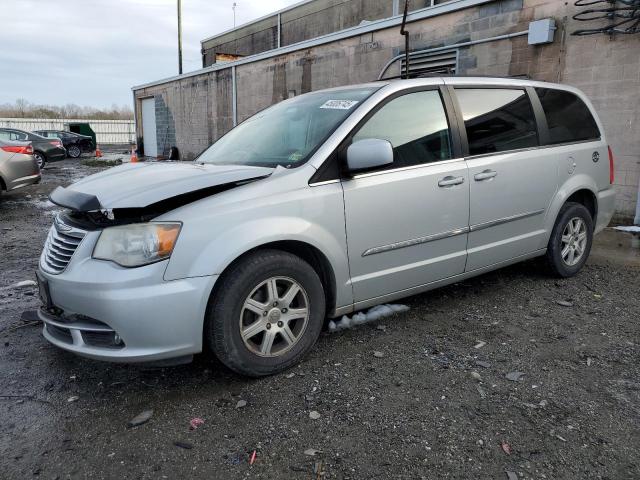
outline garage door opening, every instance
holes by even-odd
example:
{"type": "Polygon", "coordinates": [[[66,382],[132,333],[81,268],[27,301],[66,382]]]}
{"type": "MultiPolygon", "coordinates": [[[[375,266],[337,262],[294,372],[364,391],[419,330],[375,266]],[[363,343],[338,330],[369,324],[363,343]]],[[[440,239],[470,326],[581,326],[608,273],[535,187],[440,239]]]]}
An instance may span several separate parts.
{"type": "Polygon", "coordinates": [[[153,157],[157,157],[157,143],[156,126],[155,103],[155,97],[147,98],[141,100],[142,120],[143,143],[144,155],[146,156],[153,157]]]}

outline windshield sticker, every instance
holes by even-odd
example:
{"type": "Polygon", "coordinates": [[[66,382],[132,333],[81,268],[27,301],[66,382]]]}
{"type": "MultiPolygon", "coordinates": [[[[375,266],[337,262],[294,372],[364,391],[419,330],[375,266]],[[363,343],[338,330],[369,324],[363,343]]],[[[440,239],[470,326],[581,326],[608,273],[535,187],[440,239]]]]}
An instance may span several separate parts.
{"type": "Polygon", "coordinates": [[[304,156],[304,155],[302,152],[298,151],[293,153],[287,159],[291,162],[297,162],[301,160],[304,156]]]}
{"type": "Polygon", "coordinates": [[[358,101],[350,100],[328,100],[319,108],[324,109],[329,109],[348,110],[358,103],[358,101]]]}

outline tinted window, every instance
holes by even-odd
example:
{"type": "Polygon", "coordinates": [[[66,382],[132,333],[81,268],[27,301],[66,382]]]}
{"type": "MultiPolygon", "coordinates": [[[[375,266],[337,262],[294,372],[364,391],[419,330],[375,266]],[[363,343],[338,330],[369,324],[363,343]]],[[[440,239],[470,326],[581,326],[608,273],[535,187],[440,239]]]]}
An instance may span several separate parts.
{"type": "Polygon", "coordinates": [[[469,146],[469,155],[475,155],[506,151],[537,146],[538,142],[537,128],[533,110],[525,90],[487,88],[489,89],[456,89],[457,96],[463,115],[469,146]]]}
{"type": "Polygon", "coordinates": [[[0,131],[0,139],[5,140],[10,140],[10,136],[9,132],[1,130],[0,131]]]}
{"type": "Polygon", "coordinates": [[[554,144],[595,139],[600,139],[600,132],[594,119],[584,102],[572,93],[566,91],[538,88],[536,90],[546,116],[549,131],[550,143],[554,144]]]}
{"type": "Polygon", "coordinates": [[[353,138],[353,142],[364,139],[373,138],[388,140],[392,144],[394,151],[394,163],[386,168],[396,168],[443,160],[451,158],[451,148],[450,135],[446,116],[440,95],[438,91],[424,91],[404,95],[391,101],[378,110],[356,134],[353,138]]]}

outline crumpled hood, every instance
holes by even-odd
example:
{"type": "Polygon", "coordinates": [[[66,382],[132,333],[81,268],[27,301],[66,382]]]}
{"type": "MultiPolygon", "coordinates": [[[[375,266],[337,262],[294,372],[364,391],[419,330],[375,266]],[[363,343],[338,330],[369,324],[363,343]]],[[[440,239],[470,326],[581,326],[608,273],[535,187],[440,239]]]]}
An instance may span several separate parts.
{"type": "Polygon", "coordinates": [[[275,170],[270,168],[235,165],[205,165],[188,162],[148,162],[122,165],[85,178],[65,188],[59,186],[50,194],[50,200],[60,206],[83,212],[107,209],[130,208],[142,208],[173,197],[227,184],[252,180],[268,176],[275,170]]]}

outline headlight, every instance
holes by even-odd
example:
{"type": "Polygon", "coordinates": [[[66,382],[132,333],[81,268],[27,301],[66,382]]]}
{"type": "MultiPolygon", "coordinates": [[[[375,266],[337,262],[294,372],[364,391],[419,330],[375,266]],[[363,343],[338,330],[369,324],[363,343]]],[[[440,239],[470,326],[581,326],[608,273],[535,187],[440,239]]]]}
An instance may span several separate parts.
{"type": "Polygon", "coordinates": [[[101,233],[93,253],[93,258],[112,261],[124,267],[135,267],[150,264],[170,257],[181,229],[181,223],[146,223],[106,228],[101,233]]]}

